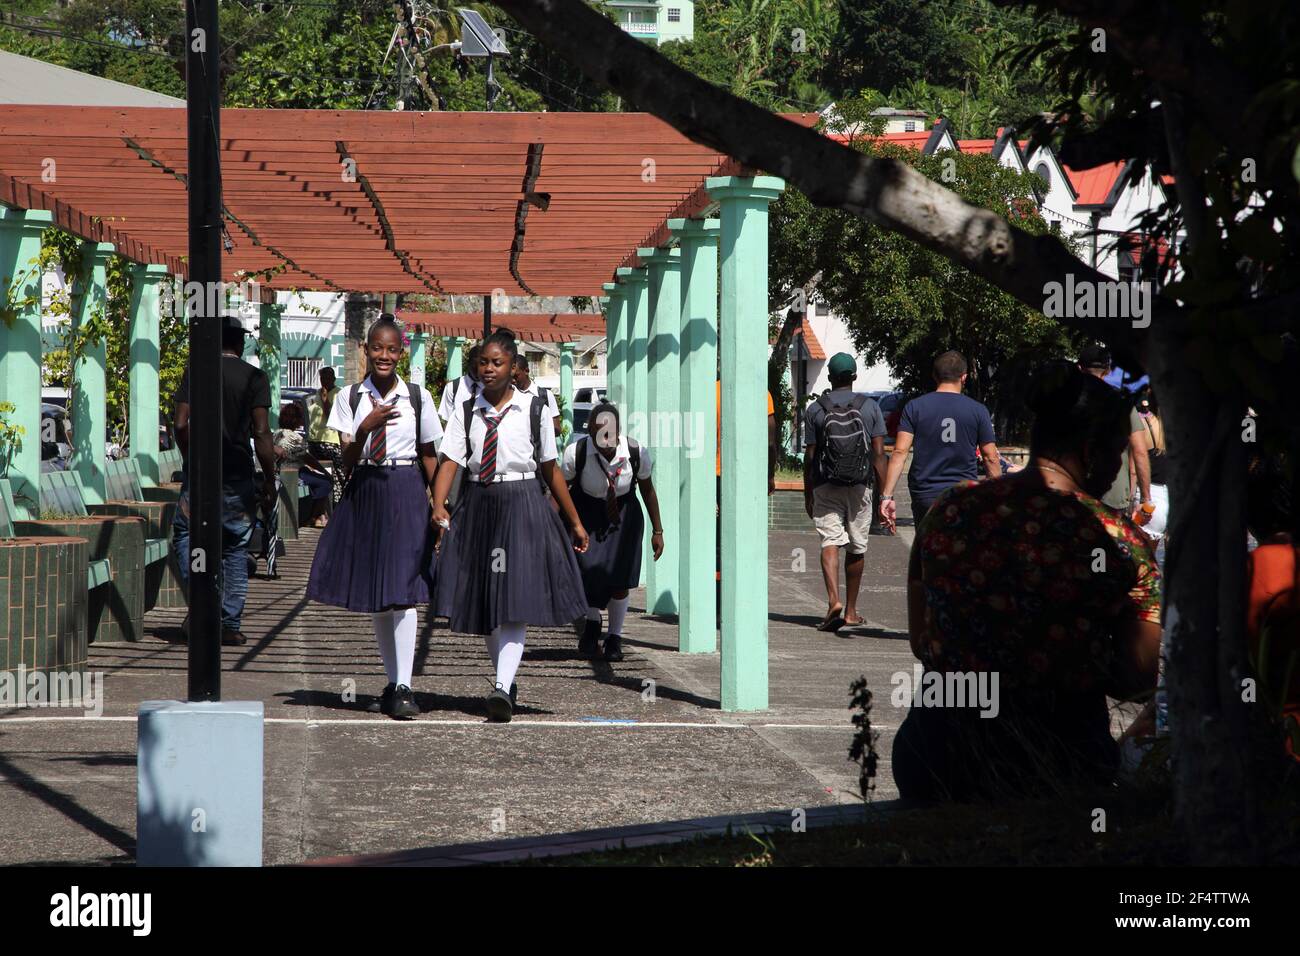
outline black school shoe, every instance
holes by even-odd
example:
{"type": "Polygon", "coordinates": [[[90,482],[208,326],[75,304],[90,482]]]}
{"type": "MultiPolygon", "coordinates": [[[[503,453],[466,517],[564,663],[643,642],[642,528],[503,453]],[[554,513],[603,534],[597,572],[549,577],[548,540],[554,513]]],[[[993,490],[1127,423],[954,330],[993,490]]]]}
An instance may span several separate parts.
{"type": "Polygon", "coordinates": [[[624,660],[624,655],[621,644],[621,635],[610,634],[606,636],[603,656],[605,661],[610,662],[616,662],[624,660]]]}
{"type": "Polygon", "coordinates": [[[485,700],[489,722],[510,722],[513,714],[513,705],[510,694],[506,691],[498,684],[485,700]]]}
{"type": "Polygon", "coordinates": [[[517,699],[518,687],[517,682],[512,682],[512,684],[509,693],[512,709],[517,706],[517,699]]]}
{"type": "Polygon", "coordinates": [[[406,685],[398,685],[393,693],[390,716],[396,719],[409,719],[420,715],[420,710],[414,699],[413,693],[410,687],[406,685]]]}
{"type": "Polygon", "coordinates": [[[584,631],[579,641],[578,648],[580,653],[585,655],[594,656],[599,653],[599,642],[601,634],[601,625],[600,621],[587,618],[584,631]]]}
{"type": "Polygon", "coordinates": [[[389,683],[383,689],[379,698],[367,705],[367,711],[371,713],[380,713],[391,716],[394,693],[397,685],[394,683],[389,683]]]}
{"type": "Polygon", "coordinates": [[[223,628],[221,635],[221,644],[224,646],[241,646],[247,643],[247,638],[240,631],[223,628]]]}

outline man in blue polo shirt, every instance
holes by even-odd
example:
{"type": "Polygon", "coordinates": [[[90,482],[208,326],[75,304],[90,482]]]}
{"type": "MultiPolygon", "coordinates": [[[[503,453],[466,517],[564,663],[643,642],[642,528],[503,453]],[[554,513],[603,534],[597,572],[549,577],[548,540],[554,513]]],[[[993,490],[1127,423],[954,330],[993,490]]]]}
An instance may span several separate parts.
{"type": "Polygon", "coordinates": [[[908,482],[914,525],[918,526],[938,496],[959,482],[978,478],[976,452],[982,457],[988,476],[994,478],[1001,476],[1000,460],[989,412],[983,404],[962,394],[968,371],[966,360],[958,351],[947,351],[936,358],[932,367],[937,389],[907,403],[901,415],[895,443],[881,493],[881,514],[892,531],[896,526],[896,509],[893,493],[910,449],[913,456],[908,482]]]}

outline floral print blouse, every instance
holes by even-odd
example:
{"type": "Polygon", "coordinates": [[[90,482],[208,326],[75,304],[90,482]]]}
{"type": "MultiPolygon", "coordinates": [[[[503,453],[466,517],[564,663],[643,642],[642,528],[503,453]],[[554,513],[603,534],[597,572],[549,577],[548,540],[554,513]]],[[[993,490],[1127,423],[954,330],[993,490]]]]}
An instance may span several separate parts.
{"type": "Polygon", "coordinates": [[[956,485],[937,500],[919,528],[917,537],[925,597],[923,664],[938,671],[998,671],[1001,688],[1036,695],[1092,696],[1107,687],[1112,661],[1112,635],[1127,615],[1158,622],[1160,618],[1160,576],[1149,539],[1131,522],[1085,494],[1060,492],[1016,478],[956,485]]]}

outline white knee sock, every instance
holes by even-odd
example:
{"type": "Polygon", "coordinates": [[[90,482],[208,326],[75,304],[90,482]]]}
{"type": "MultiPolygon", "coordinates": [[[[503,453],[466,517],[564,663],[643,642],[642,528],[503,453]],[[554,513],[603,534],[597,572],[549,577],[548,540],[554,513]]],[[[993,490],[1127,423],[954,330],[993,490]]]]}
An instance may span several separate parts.
{"type": "Polygon", "coordinates": [[[507,623],[494,630],[492,637],[497,651],[494,657],[494,666],[496,670],[496,683],[508,692],[514,680],[523,655],[526,632],[526,626],[521,623],[507,623]]]}
{"type": "Polygon", "coordinates": [[[625,597],[620,599],[610,599],[608,606],[608,633],[621,636],[630,597],[625,597]]]}
{"type": "Polygon", "coordinates": [[[593,620],[599,622],[601,619],[601,609],[589,605],[586,612],[586,619],[593,620]]]}
{"type": "Polygon", "coordinates": [[[396,652],[394,638],[394,624],[392,612],[388,611],[372,613],[372,618],[377,642],[387,677],[389,683],[397,683],[396,652]]]}
{"type": "Polygon", "coordinates": [[[394,623],[394,633],[396,684],[409,686],[412,680],[413,662],[416,646],[418,614],[414,607],[403,610],[395,610],[391,612],[394,623]]]}

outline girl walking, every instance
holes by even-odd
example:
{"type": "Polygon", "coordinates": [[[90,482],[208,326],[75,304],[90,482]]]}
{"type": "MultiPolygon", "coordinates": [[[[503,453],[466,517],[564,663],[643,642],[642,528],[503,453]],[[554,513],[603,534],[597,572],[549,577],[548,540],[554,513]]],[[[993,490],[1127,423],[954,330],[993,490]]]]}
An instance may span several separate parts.
{"type": "Polygon", "coordinates": [[[427,488],[436,471],[436,442],[443,436],[434,401],[423,385],[400,381],[395,372],[404,347],[399,326],[386,315],[371,326],[365,343],[369,377],[336,396],[328,427],[353,438],[342,451],[343,470],[351,476],[333,517],[323,532],[314,559],[307,590],[309,599],[371,615],[388,682],[374,710],[402,720],[419,714],[410,686],[416,641],[417,605],[428,602],[434,545],[427,488]]]}
{"type": "Polygon", "coordinates": [[[630,589],[639,583],[643,547],[644,519],[635,498],[634,485],[640,492],[651,520],[653,557],[657,561],[663,552],[664,541],[657,497],[651,478],[652,463],[649,451],[620,433],[618,410],[610,403],[600,403],[591,412],[588,435],[566,448],[562,469],[573,493],[578,516],[591,535],[588,549],[578,556],[587,603],[586,626],[578,645],[581,653],[593,655],[600,651],[601,611],[608,608],[608,626],[603,655],[606,662],[623,660],[621,640],[630,589]]]}
{"type": "Polygon", "coordinates": [[[457,405],[449,419],[434,490],[433,520],[444,530],[439,543],[433,606],[434,613],[448,619],[452,631],[484,635],[495,672],[494,688],[485,701],[490,721],[509,722],[518,692],[514,680],[523,654],[527,625],[552,627],[567,625],[584,613],[586,604],[575,554],[585,551],[589,541],[555,461],[557,456],[554,432],[545,419],[545,400],[520,393],[511,382],[517,347],[512,333],[500,328],[483,342],[478,358],[481,392],[457,405]],[[444,504],[454,477],[462,467],[467,473],[454,513],[449,515],[444,504]],[[570,528],[567,534],[560,516],[547,503],[542,486],[549,488],[570,528]]]}

